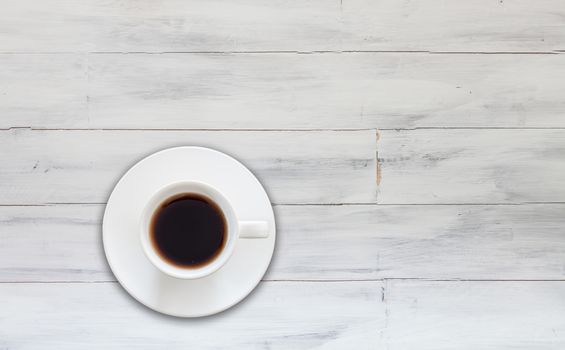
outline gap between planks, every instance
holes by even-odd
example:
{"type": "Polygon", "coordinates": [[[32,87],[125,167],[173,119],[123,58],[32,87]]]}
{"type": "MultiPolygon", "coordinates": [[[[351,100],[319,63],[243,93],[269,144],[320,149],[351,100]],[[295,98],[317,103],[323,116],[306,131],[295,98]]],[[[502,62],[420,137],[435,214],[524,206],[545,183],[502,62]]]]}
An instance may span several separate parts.
{"type": "Polygon", "coordinates": [[[407,131],[430,130],[565,130],[565,127],[495,127],[477,127],[453,126],[431,127],[395,128],[275,128],[271,129],[265,128],[174,128],[45,128],[25,126],[13,126],[6,128],[0,128],[0,131],[22,130],[37,131],[132,131],[136,132],[153,131],[190,131],[213,132],[281,132],[321,132],[328,131],[343,132],[366,131],[407,131]]]}
{"type": "MultiPolygon", "coordinates": [[[[530,282],[534,283],[541,282],[565,282],[565,279],[445,279],[423,278],[398,278],[390,277],[392,278],[372,279],[305,279],[268,279],[259,281],[262,283],[351,283],[374,282],[402,281],[429,282],[443,282],[448,283],[471,282],[499,282],[503,283],[510,282],[530,282]]],[[[62,280],[60,281],[0,281],[0,285],[3,284],[118,284],[119,282],[115,280],[85,281],[66,281],[62,280]]]]}
{"type": "Polygon", "coordinates": [[[300,55],[309,54],[353,54],[360,53],[364,54],[368,53],[373,54],[420,54],[443,55],[557,55],[565,53],[565,50],[557,49],[550,51],[441,51],[419,50],[314,50],[310,51],[290,50],[255,50],[233,51],[138,51],[56,51],[52,52],[48,51],[18,51],[0,52],[0,54],[9,55],[25,55],[32,54],[42,55],[46,54],[53,55],[80,54],[119,55],[151,55],[174,54],[223,54],[227,55],[264,54],[296,54],[300,55]]]}

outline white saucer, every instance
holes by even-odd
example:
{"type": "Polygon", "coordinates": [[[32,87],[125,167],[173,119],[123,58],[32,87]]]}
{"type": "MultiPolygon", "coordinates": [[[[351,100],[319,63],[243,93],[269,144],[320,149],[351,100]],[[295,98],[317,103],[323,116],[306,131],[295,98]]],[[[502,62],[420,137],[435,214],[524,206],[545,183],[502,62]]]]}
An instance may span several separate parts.
{"type": "Polygon", "coordinates": [[[275,242],[275,223],[273,211],[268,196],[260,183],[246,167],[226,154],[203,147],[177,147],[158,152],[147,157],[136,164],[120,179],[109,198],[104,214],[103,227],[103,245],[108,262],[116,278],[128,293],[141,303],[158,312],[179,317],[196,317],[214,314],[229,308],[245,298],[257,285],[266,271],[273,253],[275,242]],[[170,183],[184,180],[191,180],[205,182],[219,189],[232,204],[240,220],[260,220],[269,222],[272,231],[267,239],[239,239],[230,260],[219,270],[209,276],[194,280],[177,279],[164,274],[148,261],[141,247],[139,220],[144,205],[152,194],[160,188],[170,183]]]}

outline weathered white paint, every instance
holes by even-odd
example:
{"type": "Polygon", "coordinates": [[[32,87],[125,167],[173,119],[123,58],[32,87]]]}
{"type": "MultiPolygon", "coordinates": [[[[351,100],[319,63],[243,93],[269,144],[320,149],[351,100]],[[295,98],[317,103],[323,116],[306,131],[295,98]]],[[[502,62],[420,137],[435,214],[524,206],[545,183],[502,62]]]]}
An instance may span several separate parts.
{"type": "Polygon", "coordinates": [[[381,131],[378,146],[378,152],[381,174],[378,198],[378,203],[512,203],[535,202],[565,202],[565,186],[563,186],[563,175],[565,171],[565,130],[436,130],[381,131]]]}
{"type": "Polygon", "coordinates": [[[551,350],[565,348],[565,282],[437,282],[415,281],[387,281],[385,288],[386,327],[383,331],[388,349],[449,350],[453,349],[474,350],[480,349],[505,350],[547,349],[551,350]]]}
{"type": "Polygon", "coordinates": [[[553,349],[565,347],[565,298],[565,282],[525,282],[463,282],[409,281],[395,280],[382,282],[263,282],[250,298],[227,312],[209,318],[190,320],[162,316],[137,304],[115,283],[44,284],[0,283],[0,296],[3,302],[0,312],[0,346],[7,348],[75,349],[80,348],[143,348],[159,346],[176,349],[191,347],[202,349],[228,348],[233,349],[341,349],[351,347],[358,349],[388,348],[393,350],[412,349],[553,349]]]}
{"type": "Polygon", "coordinates": [[[121,175],[137,161],[156,151],[174,146],[189,145],[206,146],[223,151],[239,159],[253,171],[263,183],[274,203],[323,203],[374,202],[376,197],[375,131],[361,131],[275,132],[247,131],[234,132],[224,131],[102,131],[98,130],[82,131],[37,131],[26,129],[0,130],[0,163],[4,165],[0,177],[0,204],[77,203],[104,203],[121,175]]]}
{"type": "Polygon", "coordinates": [[[279,230],[274,258],[266,279],[345,279],[396,278],[458,279],[565,279],[565,205],[549,205],[484,206],[479,205],[447,206],[442,205],[342,206],[276,206],[279,230]]]}
{"type": "Polygon", "coordinates": [[[257,51],[290,50],[308,51],[319,50],[422,50],[445,51],[547,51],[565,49],[565,4],[559,0],[524,0],[502,1],[478,0],[467,2],[410,0],[406,1],[386,0],[377,2],[366,0],[261,1],[257,0],[234,2],[223,0],[200,1],[167,0],[139,2],[134,0],[112,1],[21,0],[3,3],[0,18],[0,48],[5,52],[128,51],[257,51]]]}
{"type": "Polygon", "coordinates": [[[241,55],[219,54],[166,54],[158,55],[136,54],[44,55],[0,55],[0,114],[0,127],[72,128],[295,129],[318,129],[446,127],[564,127],[565,55],[450,55],[391,53],[351,53],[347,54],[249,54],[241,55]]]}
{"type": "Polygon", "coordinates": [[[87,86],[86,57],[78,55],[20,55],[0,54],[0,128],[36,126],[42,125],[49,126],[67,127],[81,123],[87,123],[88,114],[87,105],[87,86]]]}
{"type": "Polygon", "coordinates": [[[381,282],[329,283],[263,282],[253,293],[250,298],[233,308],[218,315],[200,319],[182,319],[161,315],[142,306],[127,295],[117,283],[43,284],[0,284],[0,347],[12,349],[98,349],[151,348],[184,349],[189,348],[204,349],[342,349],[350,345],[357,349],[374,349],[379,342],[379,332],[384,326],[384,310],[382,300],[381,282]]]}
{"type": "Polygon", "coordinates": [[[102,231],[101,227],[104,205],[61,205],[59,206],[0,206],[0,282],[13,281],[17,282],[26,281],[108,281],[115,280],[107,264],[102,245],[102,231]]]}
{"type": "Polygon", "coordinates": [[[19,129],[0,131],[0,205],[0,233],[0,342],[0,348],[116,348],[345,349],[557,349],[565,346],[565,251],[563,203],[507,205],[526,202],[565,202],[565,194],[560,177],[565,171],[564,55],[529,53],[565,51],[565,4],[562,0],[393,1],[351,0],[273,1],[111,1],[20,0],[0,4],[0,128],[25,127],[56,129],[172,129],[168,131],[36,131],[19,129]],[[239,158],[259,175],[275,203],[354,203],[346,206],[276,205],[279,230],[277,250],[266,279],[248,299],[230,311],[206,319],[184,320],[161,316],[135,303],[116,283],[88,283],[112,280],[100,246],[101,205],[9,206],[15,204],[104,202],[118,177],[138,159],[158,149],[183,144],[200,144],[219,148],[239,158]],[[382,131],[377,145],[374,129],[408,129],[424,127],[446,130],[382,131]],[[276,132],[263,129],[330,129],[372,130],[276,132]],[[256,131],[174,131],[178,129],[260,129],[256,131]],[[358,205],[375,202],[379,180],[379,203],[404,203],[409,205],[358,205]],[[488,128],[562,128],[558,130],[497,130],[488,128]],[[341,280],[334,282],[308,282],[303,280],[341,280]],[[332,51],[328,53],[301,54],[296,52],[332,51]]]}
{"type": "MultiPolygon", "coordinates": [[[[565,225],[565,204],[545,204],[541,205],[483,206],[402,205],[398,206],[361,205],[339,206],[275,206],[278,230],[275,254],[265,280],[358,280],[392,278],[527,280],[565,279],[565,241],[562,236],[565,225]]],[[[116,281],[107,265],[102,248],[100,223],[102,219],[103,205],[58,205],[46,206],[0,207],[0,282],[39,281],[43,282],[80,281],[116,281]]]]}

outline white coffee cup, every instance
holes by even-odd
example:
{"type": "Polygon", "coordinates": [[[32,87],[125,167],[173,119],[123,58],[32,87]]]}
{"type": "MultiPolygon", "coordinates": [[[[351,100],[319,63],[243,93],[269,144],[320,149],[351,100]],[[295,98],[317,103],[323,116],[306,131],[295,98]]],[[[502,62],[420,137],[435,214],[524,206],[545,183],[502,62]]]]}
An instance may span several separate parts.
{"type": "Polygon", "coordinates": [[[194,181],[184,181],[170,184],[162,188],[150,197],[142,212],[140,219],[140,235],[142,248],[147,257],[154,266],[164,273],[173,277],[184,279],[196,279],[210,275],[222,267],[229,259],[233,253],[238,239],[261,238],[267,238],[269,234],[268,221],[240,221],[232,205],[220,191],[208,184],[194,181]],[[184,193],[192,193],[207,197],[219,206],[226,220],[226,242],[221,252],[210,262],[202,266],[191,268],[180,267],[172,264],[161,257],[152,243],[150,235],[152,217],[161,204],[173,196],[184,193]]]}

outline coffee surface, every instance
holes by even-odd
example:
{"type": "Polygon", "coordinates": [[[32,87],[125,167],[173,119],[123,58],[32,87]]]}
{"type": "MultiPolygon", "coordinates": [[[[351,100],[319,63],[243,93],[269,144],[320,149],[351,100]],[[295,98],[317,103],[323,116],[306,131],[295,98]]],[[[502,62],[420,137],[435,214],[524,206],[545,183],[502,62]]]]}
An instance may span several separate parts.
{"type": "Polygon", "coordinates": [[[168,262],[177,266],[185,268],[193,268],[200,267],[214,260],[220,253],[225,245],[227,225],[224,215],[217,204],[202,195],[190,193],[183,193],[170,198],[163,202],[153,215],[150,228],[150,234],[152,243],[161,257],[168,262]]]}

